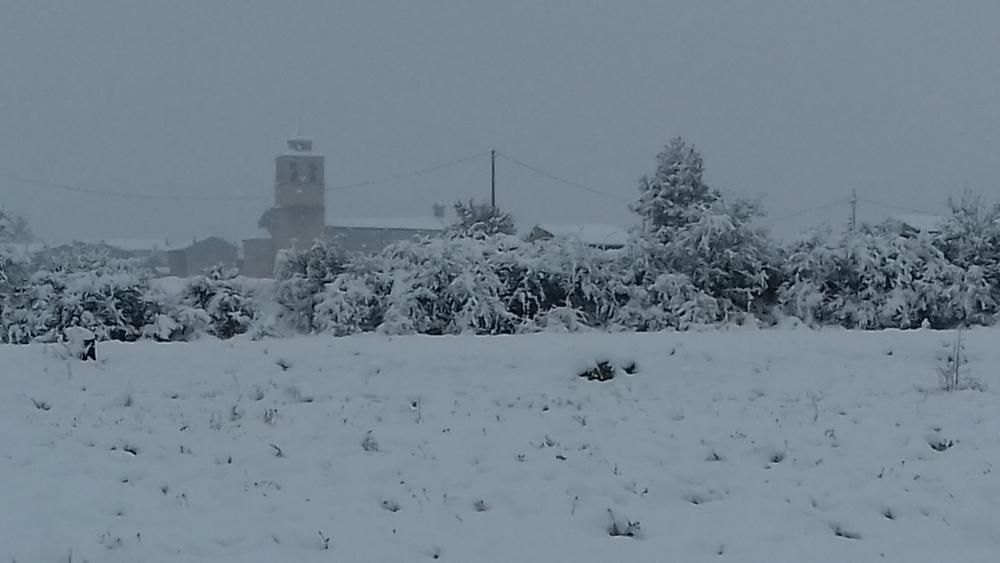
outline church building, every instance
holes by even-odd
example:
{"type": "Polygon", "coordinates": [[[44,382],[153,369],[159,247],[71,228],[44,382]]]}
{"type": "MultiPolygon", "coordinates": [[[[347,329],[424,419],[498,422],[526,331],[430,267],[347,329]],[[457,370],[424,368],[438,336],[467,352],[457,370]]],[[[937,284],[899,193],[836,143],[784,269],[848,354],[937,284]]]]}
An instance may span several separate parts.
{"type": "Polygon", "coordinates": [[[243,240],[243,274],[252,277],[272,277],[277,253],[282,250],[308,246],[325,235],[325,203],[324,156],[313,152],[313,143],[310,139],[296,138],[287,141],[287,150],[275,158],[275,198],[273,207],[264,212],[258,225],[269,232],[270,237],[243,240]]]}

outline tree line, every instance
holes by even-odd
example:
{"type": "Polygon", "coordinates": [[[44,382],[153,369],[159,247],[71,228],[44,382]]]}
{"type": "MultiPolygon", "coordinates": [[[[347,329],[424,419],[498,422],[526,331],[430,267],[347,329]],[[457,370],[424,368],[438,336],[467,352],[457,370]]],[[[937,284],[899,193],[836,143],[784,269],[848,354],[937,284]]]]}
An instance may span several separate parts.
{"type": "Polygon", "coordinates": [[[441,237],[397,242],[374,255],[345,254],[334,241],[317,241],[311,248],[281,253],[272,283],[253,282],[220,268],[185,281],[180,291],[166,292],[134,263],[105,256],[85,245],[43,265],[8,252],[0,254],[0,341],[16,343],[58,339],[67,326],[85,326],[104,339],[186,340],[207,333],[224,339],[239,334],[327,333],[339,336],[371,331],[392,334],[508,334],[549,330],[659,331],[731,324],[767,326],[791,322],[817,327],[833,325],[851,329],[912,328],[951,328],[994,323],[1000,301],[1000,209],[970,194],[949,203],[951,212],[934,232],[906,231],[889,224],[865,226],[853,232],[823,232],[787,245],[777,242],[754,222],[764,211],[757,202],[728,198],[705,183],[703,156],[680,137],[671,141],[657,156],[655,170],[641,179],[633,210],[638,219],[629,245],[619,250],[597,249],[570,238],[531,240],[516,236],[510,215],[477,201],[456,204],[456,223],[441,237]]]}

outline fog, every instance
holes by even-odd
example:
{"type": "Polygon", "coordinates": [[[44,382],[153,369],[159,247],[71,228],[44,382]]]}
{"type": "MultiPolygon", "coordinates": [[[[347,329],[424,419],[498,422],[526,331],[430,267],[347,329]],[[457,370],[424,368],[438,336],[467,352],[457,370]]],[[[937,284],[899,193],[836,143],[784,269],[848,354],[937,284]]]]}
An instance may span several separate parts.
{"type": "Polygon", "coordinates": [[[630,224],[638,178],[653,169],[655,153],[672,137],[680,135],[703,151],[709,183],[734,197],[762,197],[776,233],[787,234],[824,220],[842,226],[849,213],[844,203],[810,211],[856,192],[866,200],[858,207],[861,219],[875,219],[896,208],[940,213],[946,198],[968,187],[998,200],[1000,139],[999,3],[986,1],[772,2],[665,2],[661,0],[453,2],[440,1],[302,2],[185,0],[170,2],[25,0],[4,3],[0,17],[0,205],[27,218],[43,241],[137,237],[255,236],[258,216],[272,203],[273,159],[289,136],[302,132],[327,156],[328,215],[357,217],[429,215],[433,202],[489,197],[490,148],[568,182],[560,182],[502,158],[497,161],[498,204],[514,213],[522,227],[538,222],[630,224]],[[408,173],[463,159],[463,163],[416,175],[408,173]]]}

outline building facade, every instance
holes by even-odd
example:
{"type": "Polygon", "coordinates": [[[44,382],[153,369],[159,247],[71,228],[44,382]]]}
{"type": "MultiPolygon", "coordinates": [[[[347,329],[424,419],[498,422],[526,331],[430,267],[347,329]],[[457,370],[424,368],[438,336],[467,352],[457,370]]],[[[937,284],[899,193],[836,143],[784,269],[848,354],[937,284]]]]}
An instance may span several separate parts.
{"type": "Polygon", "coordinates": [[[325,157],[313,151],[313,143],[310,139],[296,138],[287,141],[287,150],[275,158],[274,193],[274,205],[262,214],[258,226],[266,230],[270,236],[244,240],[241,273],[247,276],[264,278],[273,276],[278,254],[283,250],[308,247],[319,239],[332,240],[347,252],[360,253],[374,253],[397,241],[441,234],[446,229],[445,206],[436,205],[432,216],[393,219],[327,218],[327,207],[325,188],[325,157]]]}
{"type": "Polygon", "coordinates": [[[212,268],[219,266],[230,268],[238,266],[238,247],[230,242],[218,237],[208,237],[208,238],[196,241],[184,248],[170,250],[166,253],[170,276],[185,277],[199,275],[212,268]]]}
{"type": "Polygon", "coordinates": [[[335,242],[338,247],[349,253],[376,253],[393,243],[405,240],[439,236],[443,233],[447,226],[441,218],[436,217],[416,218],[336,218],[328,220],[326,228],[326,238],[335,242]]]}

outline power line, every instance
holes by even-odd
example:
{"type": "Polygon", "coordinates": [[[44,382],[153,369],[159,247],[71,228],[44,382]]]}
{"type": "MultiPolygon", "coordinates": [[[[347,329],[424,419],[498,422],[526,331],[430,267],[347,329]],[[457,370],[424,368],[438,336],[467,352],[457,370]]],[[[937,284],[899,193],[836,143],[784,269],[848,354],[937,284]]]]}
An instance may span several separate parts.
{"type": "Polygon", "coordinates": [[[516,165],[520,166],[544,177],[573,188],[609,198],[620,200],[620,196],[599,190],[555,175],[538,168],[525,163],[515,158],[497,151],[497,155],[516,165]]]}
{"type": "Polygon", "coordinates": [[[766,222],[770,222],[781,221],[816,212],[836,207],[850,203],[851,199],[849,198],[842,198],[837,200],[816,206],[799,210],[794,212],[777,217],[766,217],[764,218],[766,222]]]}
{"type": "Polygon", "coordinates": [[[938,212],[933,212],[899,205],[891,204],[866,198],[859,198],[860,201],[890,209],[925,215],[939,216],[943,216],[943,214],[938,212]]]}
{"type": "Polygon", "coordinates": [[[490,151],[482,151],[477,153],[435,165],[407,172],[381,178],[328,187],[328,189],[335,190],[345,190],[393,182],[430,173],[439,170],[456,166],[488,155],[490,151]]]}
{"type": "Polygon", "coordinates": [[[56,183],[4,173],[0,173],[0,177],[23,184],[57,190],[86,194],[121,198],[126,199],[182,201],[186,200],[195,201],[222,201],[268,199],[272,196],[240,194],[232,194],[216,196],[181,195],[131,193],[111,190],[103,190],[74,185],[56,183]]]}
{"type": "MultiPolygon", "coordinates": [[[[208,195],[147,194],[98,189],[76,185],[57,183],[5,173],[0,173],[0,177],[22,184],[45,188],[53,190],[124,199],[163,201],[215,201],[219,202],[245,200],[268,200],[273,198],[273,194],[261,195],[242,194],[208,195]]],[[[388,183],[433,172],[439,170],[456,166],[486,155],[489,151],[483,151],[472,155],[427,167],[391,176],[329,187],[333,190],[345,190],[388,183]]]]}

